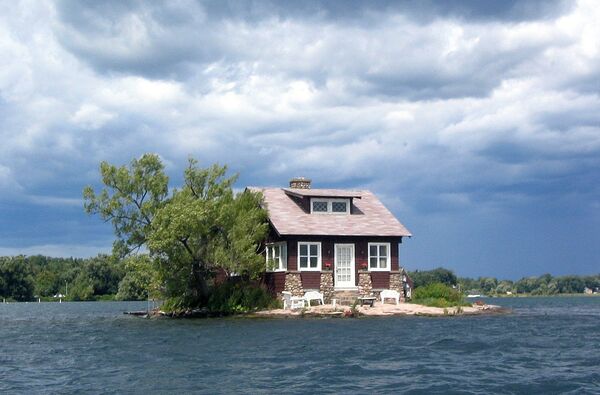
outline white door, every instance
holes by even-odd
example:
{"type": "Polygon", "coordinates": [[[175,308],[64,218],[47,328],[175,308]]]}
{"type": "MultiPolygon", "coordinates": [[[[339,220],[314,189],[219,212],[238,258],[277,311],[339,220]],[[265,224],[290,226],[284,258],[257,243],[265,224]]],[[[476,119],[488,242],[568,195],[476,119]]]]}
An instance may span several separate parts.
{"type": "Polygon", "coordinates": [[[335,265],[335,288],[344,288],[355,287],[355,261],[354,244],[335,244],[334,267],[335,265]]]}

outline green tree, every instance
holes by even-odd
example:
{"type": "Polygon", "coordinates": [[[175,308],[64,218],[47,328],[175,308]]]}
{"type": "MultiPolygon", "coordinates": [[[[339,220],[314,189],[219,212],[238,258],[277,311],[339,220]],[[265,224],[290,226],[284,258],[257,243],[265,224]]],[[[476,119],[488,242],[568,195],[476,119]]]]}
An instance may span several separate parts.
{"type": "Polygon", "coordinates": [[[103,162],[100,167],[103,181],[107,188],[97,195],[90,186],[84,190],[85,208],[88,213],[96,213],[113,224],[117,240],[114,245],[116,252],[125,255],[145,245],[157,266],[158,273],[167,298],[179,298],[185,306],[205,305],[209,295],[210,279],[219,268],[229,272],[246,273],[251,276],[257,274],[262,260],[257,254],[260,242],[265,238],[267,230],[266,213],[260,206],[262,195],[247,191],[234,196],[232,186],[237,177],[226,177],[227,168],[216,165],[206,169],[197,167],[197,161],[190,159],[184,174],[185,185],[180,189],[176,189],[168,196],[168,179],[158,156],[147,153],[138,160],[134,160],[129,167],[116,167],[103,162]]]}
{"type": "Polygon", "coordinates": [[[57,276],[54,272],[47,269],[43,269],[37,273],[34,280],[35,286],[35,295],[40,297],[45,296],[51,296],[55,294],[58,290],[59,285],[57,276]]]}
{"type": "Polygon", "coordinates": [[[160,286],[159,275],[157,267],[150,256],[146,254],[128,256],[124,261],[124,267],[125,275],[119,284],[118,292],[116,298],[120,300],[146,300],[148,297],[157,299],[160,295],[160,286]]]}
{"type": "Polygon", "coordinates": [[[440,267],[435,269],[427,271],[421,271],[409,272],[409,275],[412,279],[414,283],[414,287],[416,288],[429,285],[430,284],[441,283],[449,286],[453,286],[457,284],[458,280],[455,274],[450,270],[440,267]]]}
{"type": "Polygon", "coordinates": [[[0,296],[14,299],[18,301],[27,301],[33,298],[34,285],[31,268],[26,262],[24,256],[17,256],[15,257],[0,258],[0,296]]]}
{"type": "Polygon", "coordinates": [[[123,276],[122,271],[115,258],[110,256],[101,254],[94,258],[88,259],[82,269],[92,282],[93,290],[95,295],[117,294],[119,283],[123,276]]]}
{"type": "Polygon", "coordinates": [[[100,168],[103,183],[107,187],[98,194],[89,186],[84,189],[84,207],[87,213],[99,214],[101,218],[112,223],[117,238],[113,246],[117,255],[123,257],[146,244],[148,236],[151,231],[152,222],[157,210],[166,203],[168,192],[168,178],[164,172],[164,167],[158,156],[153,154],[145,154],[139,159],[133,159],[129,167],[124,166],[118,167],[102,161],[100,168]]]}
{"type": "Polygon", "coordinates": [[[70,285],[67,296],[68,299],[76,301],[87,301],[93,299],[94,291],[92,279],[83,272],[80,273],[73,281],[70,285]]]}

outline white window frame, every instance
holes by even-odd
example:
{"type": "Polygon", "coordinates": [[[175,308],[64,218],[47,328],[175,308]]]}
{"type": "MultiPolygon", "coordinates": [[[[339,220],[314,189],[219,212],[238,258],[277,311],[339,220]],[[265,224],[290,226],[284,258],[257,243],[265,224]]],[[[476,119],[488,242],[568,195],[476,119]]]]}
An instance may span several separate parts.
{"type": "Polygon", "coordinates": [[[390,243],[373,242],[375,243],[368,243],[368,256],[367,267],[369,271],[391,271],[391,252],[390,247],[391,247],[390,243]],[[385,246],[386,248],[387,268],[379,268],[379,259],[378,260],[378,267],[372,268],[370,264],[372,256],[371,253],[371,246],[378,246],[377,251],[378,253],[377,258],[381,258],[379,254],[379,246],[385,246]]]}
{"type": "Polygon", "coordinates": [[[287,271],[287,244],[284,240],[284,242],[269,243],[265,246],[265,250],[266,266],[268,272],[280,272],[287,271]],[[269,259],[275,260],[275,249],[272,247],[279,246],[279,255],[277,258],[279,264],[271,266],[269,259]]]}
{"type": "Polygon", "coordinates": [[[321,242],[308,242],[302,241],[297,243],[297,265],[298,271],[321,271],[322,259],[322,255],[321,242]],[[317,245],[317,268],[310,268],[310,259],[307,260],[308,267],[304,268],[301,267],[300,262],[301,257],[300,252],[300,245],[307,245],[307,249],[308,253],[307,257],[309,258],[311,257],[310,252],[310,245],[317,245]]]}
{"type": "Polygon", "coordinates": [[[350,214],[351,199],[342,198],[310,198],[310,208],[311,214],[335,214],[339,215],[350,214]],[[313,202],[327,202],[327,211],[325,212],[317,211],[313,211],[313,202]],[[346,212],[333,212],[332,205],[335,202],[341,202],[346,203],[346,212]]]}

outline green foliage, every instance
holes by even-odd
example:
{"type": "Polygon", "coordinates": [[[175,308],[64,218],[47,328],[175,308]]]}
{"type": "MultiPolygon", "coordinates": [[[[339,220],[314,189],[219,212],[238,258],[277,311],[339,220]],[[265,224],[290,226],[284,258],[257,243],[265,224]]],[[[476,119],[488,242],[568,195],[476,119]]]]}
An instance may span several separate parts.
{"type": "Polygon", "coordinates": [[[451,271],[447,269],[441,267],[432,270],[424,271],[416,271],[408,273],[413,281],[415,288],[426,286],[430,284],[439,283],[445,284],[449,286],[457,285],[457,278],[455,274],[451,271]]]}
{"type": "Polygon", "coordinates": [[[107,255],[100,255],[96,257],[83,259],[65,258],[53,258],[36,255],[28,257],[21,256],[15,257],[0,257],[0,296],[21,301],[26,301],[38,298],[46,300],[55,300],[54,295],[67,293],[67,299],[76,300],[96,300],[101,295],[114,295],[117,291],[118,284],[124,275],[119,260],[107,255]]]}
{"type": "Polygon", "coordinates": [[[160,284],[159,275],[156,262],[147,254],[142,254],[138,255],[133,255],[125,259],[123,263],[125,275],[119,284],[118,291],[116,298],[119,300],[145,300],[148,298],[160,299],[160,284]]]}
{"type": "Polygon", "coordinates": [[[209,299],[208,306],[210,311],[228,314],[233,313],[241,313],[274,307],[277,301],[269,295],[269,293],[263,288],[246,282],[234,283],[225,283],[215,287],[209,299]]]}
{"type": "Polygon", "coordinates": [[[31,268],[26,262],[24,256],[18,256],[14,257],[6,257],[0,258],[0,296],[13,299],[17,301],[27,301],[33,299],[34,283],[31,268]]]}
{"type": "Polygon", "coordinates": [[[74,280],[71,284],[67,298],[73,301],[86,301],[93,300],[94,290],[93,281],[85,272],[81,272],[74,280]]]}
{"type": "Polygon", "coordinates": [[[413,293],[413,302],[419,304],[435,307],[445,307],[443,308],[454,306],[469,305],[464,300],[462,294],[453,288],[441,283],[434,283],[422,287],[416,288],[413,293]]]}
{"type": "MultiPolygon", "coordinates": [[[[145,154],[141,159],[132,161],[129,167],[116,167],[103,162],[100,170],[106,188],[97,194],[90,186],[84,190],[85,208],[87,212],[99,214],[103,219],[113,223],[117,239],[114,252],[124,256],[141,247],[146,246],[155,265],[162,291],[165,297],[187,307],[205,306],[208,301],[210,280],[219,269],[227,272],[255,276],[263,269],[264,261],[257,253],[260,243],[265,239],[268,228],[265,211],[261,208],[262,196],[249,191],[234,195],[232,186],[238,176],[226,177],[227,167],[215,165],[208,168],[199,168],[195,159],[190,159],[184,174],[184,186],[168,194],[168,179],[158,155],[145,154]]],[[[139,295],[138,279],[128,277],[122,284],[122,297],[139,295]]]]}
{"type": "Polygon", "coordinates": [[[123,271],[119,261],[113,257],[108,255],[99,255],[94,258],[87,259],[82,269],[90,280],[95,295],[116,294],[118,290],[119,283],[123,277],[123,271]]]}
{"type": "Polygon", "coordinates": [[[164,167],[157,154],[145,154],[139,159],[133,159],[129,167],[117,167],[105,162],[101,162],[100,169],[103,183],[109,189],[104,189],[98,194],[89,186],[84,189],[85,210],[89,213],[99,214],[104,221],[110,221],[113,225],[117,239],[114,245],[114,250],[117,255],[124,256],[133,251],[138,249],[146,243],[148,234],[151,228],[153,218],[157,210],[164,205],[168,192],[168,178],[164,172],[164,167]]]}
{"type": "Polygon", "coordinates": [[[488,277],[481,277],[477,279],[465,278],[460,278],[459,281],[462,290],[469,293],[477,293],[489,295],[505,295],[509,292],[513,294],[540,295],[575,294],[583,293],[584,289],[587,288],[600,291],[600,275],[592,276],[562,276],[554,277],[548,273],[538,277],[533,276],[529,277],[524,277],[517,281],[505,280],[500,281],[494,278],[488,277]]]}

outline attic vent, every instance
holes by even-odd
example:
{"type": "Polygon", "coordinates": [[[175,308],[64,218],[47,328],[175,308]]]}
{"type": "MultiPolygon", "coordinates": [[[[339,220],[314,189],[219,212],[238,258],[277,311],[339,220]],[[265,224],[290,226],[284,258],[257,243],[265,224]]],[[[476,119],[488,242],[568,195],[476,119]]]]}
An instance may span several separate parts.
{"type": "Polygon", "coordinates": [[[299,189],[310,189],[311,187],[311,180],[304,177],[295,177],[290,180],[289,184],[290,188],[299,189]]]}

